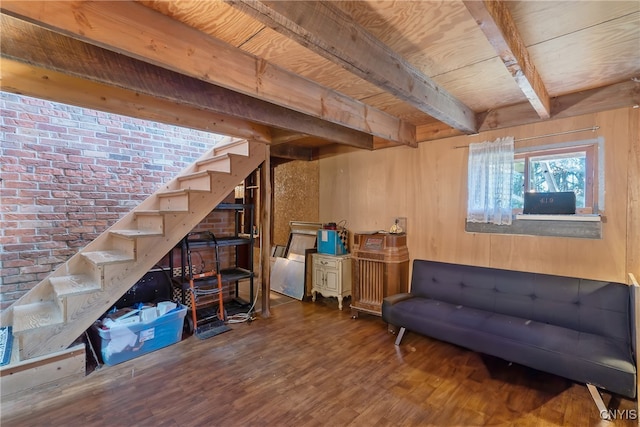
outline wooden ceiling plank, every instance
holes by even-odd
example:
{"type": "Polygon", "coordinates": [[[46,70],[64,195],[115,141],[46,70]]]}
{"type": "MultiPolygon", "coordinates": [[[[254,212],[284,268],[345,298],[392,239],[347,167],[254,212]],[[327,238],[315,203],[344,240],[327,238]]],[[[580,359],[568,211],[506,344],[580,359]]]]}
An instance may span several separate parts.
{"type": "Polygon", "coordinates": [[[272,65],[221,41],[211,37],[142,5],[130,1],[108,2],[44,2],[3,1],[0,7],[2,12],[37,24],[119,53],[180,73],[328,121],[376,136],[405,144],[415,144],[415,127],[404,123],[399,119],[281,68],[272,65]],[[347,114],[342,110],[339,106],[345,106],[347,114]]]}
{"type": "Polygon", "coordinates": [[[230,4],[320,55],[336,63],[365,80],[381,88],[425,113],[466,133],[476,133],[476,119],[473,111],[391,49],[354,21],[346,14],[329,2],[262,1],[246,0],[224,0],[230,4]]]}
{"type": "MultiPolygon", "coordinates": [[[[125,88],[157,98],[188,105],[214,113],[218,122],[235,118],[242,128],[250,126],[261,131],[260,141],[270,142],[269,131],[264,125],[294,130],[294,135],[305,133],[335,142],[373,150],[373,139],[371,135],[310,116],[195,79],[76,40],[6,15],[0,15],[3,36],[0,40],[0,51],[2,56],[57,71],[67,73],[96,82],[125,88]]],[[[280,138],[291,137],[291,132],[277,131],[280,138]]]]}
{"type": "Polygon", "coordinates": [[[551,117],[551,104],[549,95],[540,75],[537,71],[507,7],[502,0],[464,0],[463,2],[494,49],[521,89],[540,118],[547,119],[551,117]]]}

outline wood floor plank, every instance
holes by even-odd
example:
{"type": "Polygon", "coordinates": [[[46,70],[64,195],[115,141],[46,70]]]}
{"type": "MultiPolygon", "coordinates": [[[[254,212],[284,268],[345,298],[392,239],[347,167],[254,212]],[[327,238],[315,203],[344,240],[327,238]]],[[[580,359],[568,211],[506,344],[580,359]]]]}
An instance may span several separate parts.
{"type": "MultiPolygon", "coordinates": [[[[61,425],[113,426],[309,426],[512,426],[603,426],[586,387],[552,375],[533,370],[412,333],[407,333],[400,347],[394,347],[394,338],[379,317],[363,315],[353,320],[348,310],[338,311],[336,298],[320,298],[315,302],[294,300],[271,308],[271,318],[231,325],[232,331],[203,340],[191,336],[174,345],[112,367],[102,367],[81,380],[56,389],[37,390],[17,400],[2,401],[0,420],[3,427],[61,425]]],[[[615,396],[614,403],[618,409],[634,410],[635,402],[615,396]]],[[[606,426],[636,425],[634,420],[615,420],[606,426]]],[[[605,403],[612,399],[605,394],[605,403]]]]}

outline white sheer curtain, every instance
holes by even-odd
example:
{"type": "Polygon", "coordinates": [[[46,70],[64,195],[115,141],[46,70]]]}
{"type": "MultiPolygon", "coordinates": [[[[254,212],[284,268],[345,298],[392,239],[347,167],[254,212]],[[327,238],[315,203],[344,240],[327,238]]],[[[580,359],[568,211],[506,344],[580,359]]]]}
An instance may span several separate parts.
{"type": "Polygon", "coordinates": [[[491,223],[499,225],[508,225],[512,223],[511,197],[512,193],[512,176],[514,156],[514,137],[504,137],[492,142],[473,143],[469,145],[468,174],[468,197],[467,222],[491,223]]]}

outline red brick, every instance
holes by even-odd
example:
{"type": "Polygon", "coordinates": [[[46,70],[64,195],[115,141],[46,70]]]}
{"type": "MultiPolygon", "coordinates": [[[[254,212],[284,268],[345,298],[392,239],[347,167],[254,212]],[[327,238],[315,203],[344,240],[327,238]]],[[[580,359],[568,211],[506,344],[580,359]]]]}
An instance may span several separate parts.
{"type": "Polygon", "coordinates": [[[22,267],[35,265],[33,260],[19,259],[16,260],[5,261],[4,260],[3,265],[5,268],[9,268],[22,267]]]}
{"type": "Polygon", "coordinates": [[[39,243],[37,244],[45,243],[49,241],[50,241],[50,236],[46,235],[31,235],[27,236],[23,236],[20,238],[20,242],[23,243],[39,243]]]}
{"type": "Polygon", "coordinates": [[[13,126],[17,128],[34,128],[36,127],[36,123],[31,121],[15,119],[11,118],[5,118],[3,122],[7,125],[13,126]]]}
{"type": "Polygon", "coordinates": [[[43,123],[48,123],[49,121],[49,117],[47,116],[36,114],[25,112],[23,112],[18,114],[18,118],[21,120],[36,122],[43,123]]]}
{"type": "Polygon", "coordinates": [[[20,254],[20,258],[23,259],[28,260],[35,261],[38,259],[49,255],[49,251],[39,250],[32,250],[30,251],[24,251],[20,254]]]}
{"type": "Polygon", "coordinates": [[[46,160],[53,162],[63,162],[70,161],[70,159],[68,159],[66,154],[58,152],[61,150],[57,149],[56,149],[54,153],[47,153],[40,156],[41,159],[46,160]]]}
{"type": "Polygon", "coordinates": [[[66,111],[62,111],[52,108],[41,108],[40,111],[41,114],[52,117],[60,117],[69,119],[71,118],[71,114],[70,113],[66,111]]]}
{"type": "Polygon", "coordinates": [[[27,185],[30,187],[26,188],[20,189],[18,193],[20,197],[38,199],[51,197],[51,192],[46,190],[35,190],[36,185],[33,183],[27,181],[20,184],[23,185],[27,185]]]}
{"type": "MultiPolygon", "coordinates": [[[[7,236],[25,236],[34,235],[35,233],[35,229],[33,228],[25,228],[23,227],[21,228],[8,229],[4,230],[4,231],[7,236]]],[[[27,225],[27,221],[25,221],[24,223],[25,227],[27,225]]]]}
{"type": "MultiPolygon", "coordinates": [[[[16,189],[0,188],[0,197],[4,200],[6,200],[6,198],[13,198],[17,197],[17,194],[18,190],[16,189]]],[[[0,211],[3,211],[2,207],[6,207],[1,205],[0,206],[0,211]]]]}
{"type": "Polygon", "coordinates": [[[65,200],[55,199],[46,198],[38,199],[38,203],[43,205],[52,206],[58,206],[63,205],[65,204],[65,200]]]}
{"type": "Polygon", "coordinates": [[[43,272],[50,272],[51,270],[50,266],[46,265],[33,265],[35,266],[28,267],[24,267],[20,268],[20,273],[21,275],[42,273],[43,272]]]}
{"type": "Polygon", "coordinates": [[[78,252],[77,251],[68,247],[65,247],[65,249],[53,250],[51,252],[52,255],[66,258],[70,257],[76,254],[78,252]]]}
{"type": "MultiPolygon", "coordinates": [[[[14,285],[6,285],[2,284],[4,285],[0,285],[0,296],[4,296],[8,294],[17,290],[17,287],[14,285]]],[[[11,269],[6,270],[2,269],[1,271],[0,269],[0,276],[5,276],[19,274],[19,270],[17,269],[11,269]]],[[[0,298],[0,299],[4,299],[5,298],[0,298]]]]}
{"type": "MultiPolygon", "coordinates": [[[[16,236],[0,236],[0,245],[5,245],[14,244],[18,243],[18,240],[16,236]]],[[[2,254],[0,254],[0,259],[2,259],[2,254]]]]}

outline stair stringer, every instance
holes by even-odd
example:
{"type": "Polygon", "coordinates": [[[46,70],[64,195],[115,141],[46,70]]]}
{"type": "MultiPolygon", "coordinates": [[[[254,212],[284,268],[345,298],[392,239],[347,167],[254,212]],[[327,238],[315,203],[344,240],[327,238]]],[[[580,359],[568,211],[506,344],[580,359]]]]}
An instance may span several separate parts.
{"type": "Polygon", "coordinates": [[[216,156],[216,151],[237,143],[233,141],[215,147],[144,201],[76,254],[3,312],[0,318],[0,325],[13,325],[15,307],[51,301],[58,305],[63,316],[62,322],[45,325],[23,331],[16,335],[20,353],[20,361],[64,350],[82,334],[190,231],[207,216],[235,187],[265,160],[265,148],[262,143],[248,142],[250,155],[230,154],[231,162],[230,172],[211,172],[211,191],[187,191],[188,209],[184,212],[162,212],[160,208],[160,195],[181,190],[180,178],[199,171],[198,163],[216,156]],[[96,253],[124,246],[133,256],[132,260],[94,266],[93,276],[100,282],[100,288],[86,292],[75,293],[60,298],[52,291],[51,278],[77,274],[78,266],[86,264],[86,253],[96,253]],[[130,230],[136,229],[137,217],[158,213],[162,218],[162,233],[154,230],[139,235],[123,237],[120,233],[131,234],[130,230]]]}

